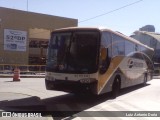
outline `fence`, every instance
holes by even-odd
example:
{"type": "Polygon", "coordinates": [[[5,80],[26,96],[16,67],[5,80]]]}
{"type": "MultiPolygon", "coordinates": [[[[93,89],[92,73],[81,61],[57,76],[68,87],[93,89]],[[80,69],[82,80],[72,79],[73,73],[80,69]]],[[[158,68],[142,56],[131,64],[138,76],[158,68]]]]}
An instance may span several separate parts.
{"type": "Polygon", "coordinates": [[[18,67],[19,68],[21,72],[31,72],[40,73],[44,73],[45,71],[45,65],[23,65],[9,64],[0,64],[0,73],[12,73],[15,67],[18,67]]]}

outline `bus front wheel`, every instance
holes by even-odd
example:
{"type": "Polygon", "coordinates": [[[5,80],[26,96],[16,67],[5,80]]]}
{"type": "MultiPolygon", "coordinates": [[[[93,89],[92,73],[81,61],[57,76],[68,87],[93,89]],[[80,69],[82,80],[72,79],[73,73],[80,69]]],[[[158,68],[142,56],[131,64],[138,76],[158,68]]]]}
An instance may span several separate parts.
{"type": "Polygon", "coordinates": [[[120,89],[120,77],[116,77],[114,80],[113,84],[112,85],[112,97],[113,99],[117,97],[119,93],[120,89]]]}

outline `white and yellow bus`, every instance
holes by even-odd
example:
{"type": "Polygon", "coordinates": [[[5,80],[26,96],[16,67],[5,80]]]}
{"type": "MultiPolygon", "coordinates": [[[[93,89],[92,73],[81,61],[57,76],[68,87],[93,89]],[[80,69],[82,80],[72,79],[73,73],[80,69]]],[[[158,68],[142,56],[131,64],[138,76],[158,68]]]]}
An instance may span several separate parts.
{"type": "Polygon", "coordinates": [[[134,39],[117,32],[108,29],[90,28],[82,28],[76,27],[74,28],[65,28],[56,30],[51,33],[51,37],[49,43],[48,51],[47,56],[46,70],[46,74],[45,79],[46,89],[51,90],[55,90],[68,92],[75,93],[89,93],[97,95],[112,91],[113,95],[116,96],[120,89],[139,84],[146,84],[146,82],[152,78],[151,72],[153,68],[152,60],[151,60],[154,50],[150,48],[134,39]]]}

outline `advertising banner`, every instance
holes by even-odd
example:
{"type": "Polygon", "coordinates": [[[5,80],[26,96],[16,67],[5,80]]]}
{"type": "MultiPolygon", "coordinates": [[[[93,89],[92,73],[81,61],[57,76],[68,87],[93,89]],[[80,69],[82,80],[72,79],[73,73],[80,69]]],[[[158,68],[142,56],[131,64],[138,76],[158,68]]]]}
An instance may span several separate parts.
{"type": "Polygon", "coordinates": [[[4,29],[4,50],[15,51],[26,51],[27,36],[27,32],[25,31],[16,30],[8,29],[4,29]]]}

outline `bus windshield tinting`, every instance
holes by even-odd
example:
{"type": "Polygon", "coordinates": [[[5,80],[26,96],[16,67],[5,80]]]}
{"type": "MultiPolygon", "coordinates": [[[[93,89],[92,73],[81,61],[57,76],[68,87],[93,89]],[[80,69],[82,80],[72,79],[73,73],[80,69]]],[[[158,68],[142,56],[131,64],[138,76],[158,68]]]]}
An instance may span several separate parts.
{"type": "Polygon", "coordinates": [[[66,73],[93,73],[97,71],[98,67],[98,59],[99,37],[99,33],[96,31],[87,31],[83,32],[79,31],[74,31],[76,32],[53,32],[50,41],[48,51],[48,57],[46,69],[48,71],[66,73]]]}

